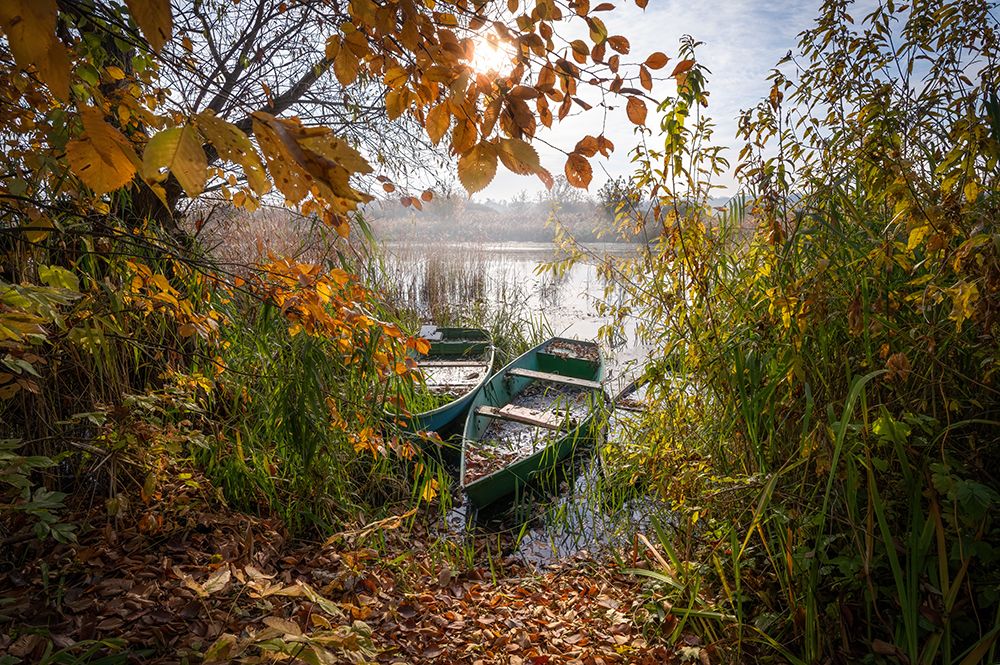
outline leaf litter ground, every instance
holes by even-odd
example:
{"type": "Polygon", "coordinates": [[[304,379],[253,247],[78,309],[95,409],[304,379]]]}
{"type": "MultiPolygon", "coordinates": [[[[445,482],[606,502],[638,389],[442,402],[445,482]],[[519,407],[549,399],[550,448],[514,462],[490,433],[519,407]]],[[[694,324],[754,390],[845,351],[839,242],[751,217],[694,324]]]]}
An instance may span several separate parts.
{"type": "Polygon", "coordinates": [[[103,524],[82,532],[77,544],[63,546],[9,537],[0,566],[0,654],[12,657],[7,662],[37,662],[47,649],[72,653],[121,653],[131,662],[468,663],[670,663],[674,654],[661,640],[642,633],[649,628],[645,582],[592,559],[573,559],[540,571],[507,562],[493,577],[480,566],[455,567],[454,561],[420,537],[420,516],[397,516],[334,537],[324,544],[289,543],[276,522],[236,513],[220,505],[205,480],[176,482],[154,516],[147,507],[116,521],[96,513],[76,515],[82,523],[103,524]]]}

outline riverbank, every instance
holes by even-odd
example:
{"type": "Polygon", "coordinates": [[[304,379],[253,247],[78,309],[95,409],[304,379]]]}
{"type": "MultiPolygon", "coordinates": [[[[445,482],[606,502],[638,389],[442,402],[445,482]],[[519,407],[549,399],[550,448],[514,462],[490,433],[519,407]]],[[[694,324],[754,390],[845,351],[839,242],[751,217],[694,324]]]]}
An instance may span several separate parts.
{"type": "MultiPolygon", "coordinates": [[[[293,657],[305,662],[436,663],[656,663],[671,662],[672,653],[658,627],[655,592],[649,584],[586,557],[563,561],[542,571],[482,556],[467,565],[428,535],[423,514],[406,513],[341,531],[321,543],[290,540],[279,523],[229,510],[206,479],[193,473],[163,489],[166,499],[155,505],[144,504],[140,495],[119,498],[135,508],[110,519],[105,512],[78,507],[72,519],[81,526],[79,542],[51,547],[35,541],[17,543],[1,576],[0,651],[20,662],[86,662],[103,653],[107,662],[258,662],[262,655],[293,657]]],[[[636,562],[646,561],[645,553],[636,551],[636,562]]]]}

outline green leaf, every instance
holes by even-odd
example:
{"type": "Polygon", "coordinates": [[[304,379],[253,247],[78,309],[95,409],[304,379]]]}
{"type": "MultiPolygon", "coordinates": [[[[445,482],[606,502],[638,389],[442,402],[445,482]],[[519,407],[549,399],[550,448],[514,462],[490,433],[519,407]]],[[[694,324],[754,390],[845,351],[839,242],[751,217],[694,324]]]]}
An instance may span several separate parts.
{"type": "Polygon", "coordinates": [[[38,267],[39,278],[45,285],[55,287],[66,289],[77,293],[80,291],[79,280],[73,273],[59,266],[43,266],[38,267]]]}

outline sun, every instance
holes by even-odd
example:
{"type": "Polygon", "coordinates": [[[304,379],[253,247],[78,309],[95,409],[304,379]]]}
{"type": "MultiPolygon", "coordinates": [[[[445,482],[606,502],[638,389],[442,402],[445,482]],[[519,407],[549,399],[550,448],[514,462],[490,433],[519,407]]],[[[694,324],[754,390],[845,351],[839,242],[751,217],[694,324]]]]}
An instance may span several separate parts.
{"type": "Polygon", "coordinates": [[[509,43],[501,40],[495,33],[491,32],[476,37],[474,41],[474,54],[470,64],[476,72],[489,75],[503,75],[508,73],[512,68],[513,49],[509,43]]]}

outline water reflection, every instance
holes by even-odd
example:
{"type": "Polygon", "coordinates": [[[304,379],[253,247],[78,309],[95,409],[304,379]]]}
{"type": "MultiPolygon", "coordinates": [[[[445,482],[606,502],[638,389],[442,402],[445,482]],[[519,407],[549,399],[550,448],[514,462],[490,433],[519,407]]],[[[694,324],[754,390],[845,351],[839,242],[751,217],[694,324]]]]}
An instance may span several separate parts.
{"type": "MultiPolygon", "coordinates": [[[[592,255],[590,259],[579,262],[558,274],[539,270],[540,266],[557,258],[555,245],[548,243],[441,243],[432,245],[386,243],[386,269],[396,290],[395,296],[429,321],[438,320],[454,307],[467,307],[480,303],[504,301],[519,305],[532,316],[543,318],[556,336],[596,341],[601,327],[612,323],[611,315],[598,315],[594,305],[605,298],[608,280],[599,273],[598,264],[604,257],[623,258],[636,250],[633,246],[614,243],[589,244],[585,247],[592,255]]],[[[611,388],[621,387],[639,368],[651,349],[636,340],[636,321],[627,319],[622,326],[613,330],[604,348],[611,388]]],[[[612,283],[609,291],[612,302],[621,298],[621,289],[612,283]]]]}

